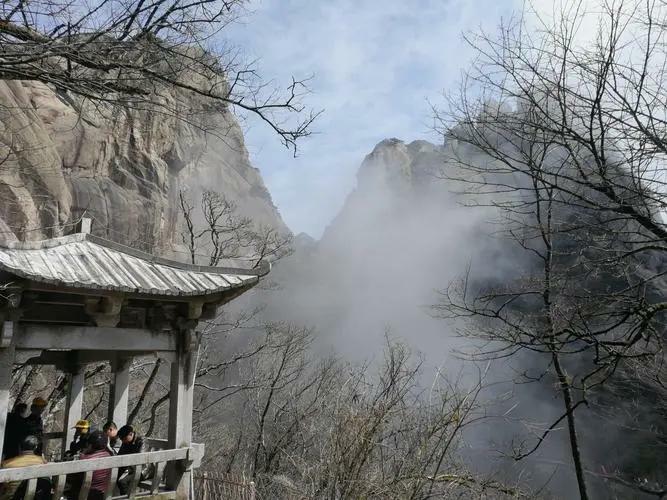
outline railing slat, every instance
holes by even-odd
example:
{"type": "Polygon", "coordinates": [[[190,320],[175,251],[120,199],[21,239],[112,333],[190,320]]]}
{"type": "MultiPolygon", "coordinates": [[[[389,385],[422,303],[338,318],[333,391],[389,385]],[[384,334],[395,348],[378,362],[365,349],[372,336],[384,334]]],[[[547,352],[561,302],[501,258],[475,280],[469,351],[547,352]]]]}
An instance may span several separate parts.
{"type": "Polygon", "coordinates": [[[195,495],[197,500],[214,500],[231,498],[239,500],[256,500],[256,492],[255,483],[247,478],[228,473],[213,472],[207,471],[199,471],[194,474],[194,479],[196,487],[195,495]]]}
{"type": "Polygon", "coordinates": [[[37,478],[33,478],[28,481],[25,495],[24,496],[24,500],[33,500],[35,495],[37,483],[37,478]]]}
{"type": "Polygon", "coordinates": [[[131,482],[129,486],[128,493],[128,498],[133,499],[135,498],[139,482],[140,482],[141,476],[142,467],[138,465],[131,468],[133,472],[131,482]]]}
{"type": "Polygon", "coordinates": [[[113,496],[116,487],[116,483],[118,475],[118,468],[112,468],[109,483],[107,487],[107,490],[105,494],[105,500],[111,500],[113,496]]]}
{"type": "Polygon", "coordinates": [[[152,477],[151,493],[154,494],[158,492],[161,479],[164,473],[166,462],[158,462],[155,466],[155,470],[153,478],[152,477]]]}
{"type": "Polygon", "coordinates": [[[78,500],[87,500],[92,480],[93,471],[86,471],[83,482],[79,493],[78,500]]]}
{"type": "Polygon", "coordinates": [[[66,475],[60,475],[56,477],[56,481],[54,487],[54,492],[51,500],[60,500],[63,495],[65,485],[66,481],[66,475]]]}

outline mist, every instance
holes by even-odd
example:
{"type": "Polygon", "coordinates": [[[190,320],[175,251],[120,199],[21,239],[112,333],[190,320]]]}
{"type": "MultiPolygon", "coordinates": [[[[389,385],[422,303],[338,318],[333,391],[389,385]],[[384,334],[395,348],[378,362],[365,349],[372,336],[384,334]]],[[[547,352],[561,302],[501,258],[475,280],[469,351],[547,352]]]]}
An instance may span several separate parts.
{"type": "Polygon", "coordinates": [[[357,177],[357,186],[318,242],[302,233],[295,238],[295,253],[275,264],[270,279],[278,288],[254,292],[247,301],[239,301],[240,307],[248,307],[248,302],[264,306],[263,315],[267,321],[281,321],[313,328],[316,340],[312,355],[316,359],[335,354],[352,363],[380,363],[388,339],[406,344],[425,367],[422,384],[427,389],[440,372],[466,390],[483,380],[486,417],[465,432],[462,456],[473,469],[508,482],[524,482],[536,490],[545,487],[566,498],[577,489],[567,465],[568,450],[565,432],[556,432],[530,460],[516,463],[508,457],[513,444],[526,438],[527,427],[533,433],[548,426],[562,411],[557,391],[547,384],[514,386],[519,373],[529,371],[541,359],[523,355],[487,363],[470,362],[466,356],[478,347],[472,339],[459,335],[460,324],[436,317],[432,306],[438,303],[443,289],[468,272],[471,281],[496,282],[523,274],[527,268],[526,256],[497,234],[498,213],[490,208],[470,208],[454,192],[452,181],[442,179],[443,162],[451,155],[451,145],[437,146],[424,141],[405,143],[394,138],[380,142],[361,164],[357,177]]]}

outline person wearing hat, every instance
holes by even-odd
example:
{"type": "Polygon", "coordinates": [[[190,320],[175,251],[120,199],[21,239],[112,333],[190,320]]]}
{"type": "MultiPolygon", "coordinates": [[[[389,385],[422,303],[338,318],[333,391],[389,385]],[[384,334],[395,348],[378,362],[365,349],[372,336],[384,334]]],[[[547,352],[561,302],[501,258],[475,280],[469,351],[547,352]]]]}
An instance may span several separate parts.
{"type": "Polygon", "coordinates": [[[35,397],[32,402],[30,409],[30,413],[25,420],[25,427],[24,432],[28,435],[35,436],[39,441],[38,454],[42,455],[43,443],[43,424],[42,415],[47,405],[47,401],[40,397],[35,397]]]}
{"type": "Polygon", "coordinates": [[[68,455],[75,456],[85,450],[88,445],[88,441],[90,426],[89,420],[82,420],[77,421],[76,425],[74,426],[75,432],[73,440],[70,444],[68,455]]]}

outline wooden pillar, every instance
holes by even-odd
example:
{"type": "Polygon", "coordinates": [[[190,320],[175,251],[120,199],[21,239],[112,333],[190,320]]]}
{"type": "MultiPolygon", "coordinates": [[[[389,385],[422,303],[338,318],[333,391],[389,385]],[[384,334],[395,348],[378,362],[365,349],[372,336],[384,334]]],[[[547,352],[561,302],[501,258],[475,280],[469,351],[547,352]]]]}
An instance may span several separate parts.
{"type": "Polygon", "coordinates": [[[73,428],[82,415],[84,387],[85,371],[84,367],[77,364],[70,367],[67,376],[67,393],[63,434],[61,452],[64,459],[64,453],[68,450],[70,442],[73,440],[75,430],[73,428]]]}
{"type": "Polygon", "coordinates": [[[4,444],[4,438],[7,415],[10,410],[10,393],[12,381],[12,371],[15,358],[15,350],[13,334],[14,330],[14,324],[8,320],[0,324],[0,422],[0,455],[4,444]]]}
{"type": "Polygon", "coordinates": [[[118,357],[111,362],[112,377],[109,397],[108,420],[113,420],[119,428],[127,423],[129,391],[129,371],[132,358],[118,357]]]}
{"type": "MultiPolygon", "coordinates": [[[[196,342],[194,342],[194,332],[187,331],[181,333],[178,352],[171,365],[168,443],[170,448],[190,447],[192,438],[192,422],[196,351],[196,342]]],[[[189,464],[175,464],[167,473],[167,484],[176,491],[176,500],[190,499],[190,487],[191,475],[189,464]]]]}

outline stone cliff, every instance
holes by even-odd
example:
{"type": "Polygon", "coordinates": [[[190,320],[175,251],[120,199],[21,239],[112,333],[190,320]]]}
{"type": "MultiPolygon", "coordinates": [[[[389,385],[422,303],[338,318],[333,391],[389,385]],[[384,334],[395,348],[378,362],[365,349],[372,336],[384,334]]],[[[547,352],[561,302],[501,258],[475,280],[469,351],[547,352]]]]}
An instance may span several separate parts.
{"type": "Polygon", "coordinates": [[[2,81],[0,85],[0,237],[4,239],[37,239],[65,234],[73,230],[74,223],[84,213],[93,218],[93,233],[144,250],[159,252],[169,248],[177,238],[177,196],[179,189],[187,189],[194,199],[204,188],[218,191],[237,203],[239,212],[258,222],[287,231],[256,168],[250,164],[241,129],[232,113],[227,109],[185,99],[177,95],[170,96],[184,111],[179,117],[156,110],[121,110],[59,94],[41,83],[22,81],[2,81]]]}
{"type": "Polygon", "coordinates": [[[336,247],[348,238],[352,228],[356,228],[353,232],[361,234],[378,229],[382,231],[393,225],[391,221],[398,221],[405,213],[421,213],[420,205],[424,202],[431,204],[435,200],[441,203],[447,190],[445,182],[438,182],[438,178],[444,163],[445,148],[422,140],[407,143],[398,139],[384,139],[374,147],[373,151],[364,158],[357,173],[357,186],[348,196],[341,210],[324,232],[320,244],[320,248],[336,247]]]}

